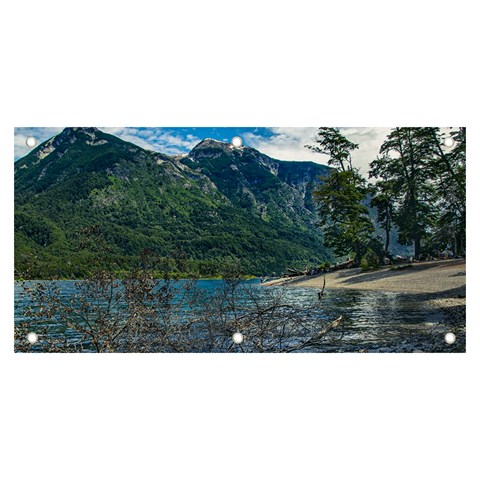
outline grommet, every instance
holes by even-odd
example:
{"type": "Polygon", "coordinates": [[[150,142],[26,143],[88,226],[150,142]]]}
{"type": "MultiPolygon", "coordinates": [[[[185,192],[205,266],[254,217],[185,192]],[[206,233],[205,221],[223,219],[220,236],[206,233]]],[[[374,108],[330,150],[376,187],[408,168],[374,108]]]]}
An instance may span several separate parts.
{"type": "Polygon", "coordinates": [[[454,333],[450,332],[449,332],[445,334],[445,342],[450,345],[454,343],[455,343],[456,339],[456,335],[454,333]]]}
{"type": "Polygon", "coordinates": [[[34,344],[38,341],[38,335],[34,332],[29,332],[27,336],[27,339],[29,343],[33,345],[34,344]]]}
{"type": "Polygon", "coordinates": [[[243,343],[244,339],[243,333],[237,332],[233,334],[232,339],[235,344],[239,344],[243,343]]]}
{"type": "Polygon", "coordinates": [[[449,136],[448,136],[444,138],[443,143],[446,148],[451,148],[454,146],[455,142],[453,138],[449,136]]]}
{"type": "Polygon", "coordinates": [[[241,138],[237,136],[234,136],[231,142],[234,147],[238,148],[242,146],[242,142],[243,143],[241,138]]]}
{"type": "Polygon", "coordinates": [[[34,148],[37,145],[37,141],[35,137],[31,136],[28,136],[25,141],[26,145],[30,148],[34,148]]]}

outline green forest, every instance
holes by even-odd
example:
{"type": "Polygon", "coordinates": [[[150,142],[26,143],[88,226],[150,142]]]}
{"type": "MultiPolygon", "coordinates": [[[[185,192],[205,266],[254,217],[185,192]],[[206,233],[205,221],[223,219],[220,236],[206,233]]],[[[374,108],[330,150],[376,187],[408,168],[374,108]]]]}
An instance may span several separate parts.
{"type": "Polygon", "coordinates": [[[138,264],[142,252],[149,251],[169,262],[175,271],[181,259],[186,271],[202,277],[217,276],[224,262],[239,261],[246,275],[280,275],[288,268],[305,269],[351,257],[357,266],[374,267],[394,257],[393,245],[411,246],[416,260],[443,255],[465,255],[466,188],[465,155],[466,132],[464,128],[452,129],[448,134],[438,128],[394,128],[384,141],[365,178],[352,160],[352,154],[359,146],[343,136],[338,128],[322,127],[307,148],[328,158],[328,166],[317,163],[275,160],[250,147],[234,148],[228,143],[206,139],[184,156],[174,157],[144,149],[94,128],[67,128],[60,134],[44,142],[15,164],[15,278],[85,278],[98,268],[104,268],[121,275],[138,264]]]}
{"type": "Polygon", "coordinates": [[[228,143],[205,140],[195,147],[187,157],[177,158],[146,150],[96,129],[65,129],[62,133],[39,146],[15,164],[15,265],[17,278],[84,278],[97,268],[107,268],[121,275],[138,264],[141,252],[148,250],[165,259],[185,258],[183,263],[188,272],[204,277],[217,276],[224,262],[239,259],[246,275],[279,274],[290,265],[300,268],[333,259],[329,250],[324,247],[321,231],[315,227],[316,216],[312,193],[320,177],[331,169],[313,162],[283,162],[272,159],[251,148],[231,149],[228,143]]]}

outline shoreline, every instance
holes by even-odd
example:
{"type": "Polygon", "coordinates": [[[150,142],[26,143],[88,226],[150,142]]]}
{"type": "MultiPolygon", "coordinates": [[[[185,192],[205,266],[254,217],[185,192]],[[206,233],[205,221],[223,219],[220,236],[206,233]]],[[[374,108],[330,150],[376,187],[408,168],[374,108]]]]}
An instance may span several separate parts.
{"type": "Polygon", "coordinates": [[[398,270],[391,266],[382,267],[369,271],[363,271],[359,268],[346,269],[317,275],[278,279],[263,283],[264,286],[283,286],[303,288],[314,288],[321,289],[325,278],[325,289],[331,289],[336,288],[362,290],[372,290],[389,292],[444,295],[448,296],[465,295],[466,291],[466,259],[451,259],[449,260],[439,260],[417,263],[413,263],[410,267],[398,270]]]}
{"type": "Polygon", "coordinates": [[[346,289],[363,291],[392,292],[415,297],[418,302],[423,303],[426,307],[443,315],[443,322],[457,335],[459,342],[465,344],[466,304],[466,259],[451,259],[417,263],[413,263],[411,268],[407,268],[400,270],[392,270],[392,267],[382,267],[373,271],[365,272],[358,268],[338,271],[308,277],[308,276],[280,279],[265,283],[264,286],[284,286],[288,288],[313,288],[321,290],[325,279],[325,290],[332,289],[346,289]]]}
{"type": "MultiPolygon", "coordinates": [[[[88,277],[84,278],[67,278],[60,277],[58,278],[31,278],[27,279],[23,278],[14,278],[14,283],[18,282],[41,281],[69,281],[73,282],[78,281],[87,281],[92,279],[88,277]]],[[[203,281],[218,280],[222,280],[221,276],[202,277],[182,276],[175,278],[172,276],[171,280],[192,280],[203,281]]],[[[259,278],[258,276],[250,275],[241,276],[241,280],[250,280],[259,278]]],[[[114,278],[117,280],[120,281],[127,277],[123,277],[119,276],[114,278]]],[[[165,278],[159,277],[154,277],[155,280],[162,280],[165,278]]]]}

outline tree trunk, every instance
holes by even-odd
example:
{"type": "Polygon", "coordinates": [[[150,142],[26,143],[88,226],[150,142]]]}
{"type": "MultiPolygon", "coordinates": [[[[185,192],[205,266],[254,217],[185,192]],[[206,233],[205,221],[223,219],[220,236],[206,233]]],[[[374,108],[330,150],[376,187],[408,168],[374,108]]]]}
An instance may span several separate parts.
{"type": "Polygon", "coordinates": [[[390,227],[387,223],[387,225],[385,229],[386,238],[385,241],[385,253],[388,258],[390,256],[389,252],[390,236],[390,227]]]}
{"type": "Polygon", "coordinates": [[[360,246],[359,242],[355,242],[355,259],[354,263],[357,268],[360,264],[361,259],[360,256],[360,246]]]}
{"type": "Polygon", "coordinates": [[[464,237],[463,232],[464,231],[460,230],[455,233],[454,250],[454,254],[459,256],[463,255],[464,251],[464,237]]]}
{"type": "Polygon", "coordinates": [[[414,258],[417,260],[419,260],[421,253],[421,246],[420,237],[418,236],[416,236],[414,240],[414,258]]]}

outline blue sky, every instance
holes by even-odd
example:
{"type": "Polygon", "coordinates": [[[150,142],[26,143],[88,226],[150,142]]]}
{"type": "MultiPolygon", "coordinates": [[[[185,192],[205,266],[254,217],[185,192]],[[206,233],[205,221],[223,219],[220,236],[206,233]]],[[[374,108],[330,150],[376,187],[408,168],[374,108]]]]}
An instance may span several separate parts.
{"type": "MultiPolygon", "coordinates": [[[[204,138],[211,138],[229,142],[233,137],[238,136],[242,138],[243,144],[253,147],[274,158],[282,160],[313,161],[319,163],[326,164],[328,159],[324,156],[307,150],[304,146],[311,143],[317,127],[179,127],[173,128],[139,127],[98,127],[104,131],[148,149],[171,155],[187,153],[204,138]]],[[[380,128],[367,127],[363,128],[340,128],[341,132],[350,140],[360,145],[359,149],[354,152],[353,157],[354,164],[359,167],[365,174],[368,170],[368,165],[375,157],[390,128],[380,128]]],[[[27,154],[29,150],[25,143],[25,139],[29,136],[34,136],[40,143],[62,131],[63,127],[22,127],[15,129],[15,160],[27,154]]]]}

